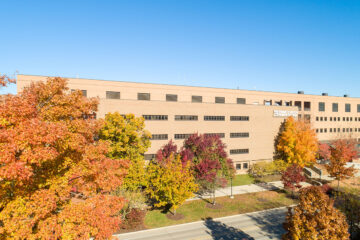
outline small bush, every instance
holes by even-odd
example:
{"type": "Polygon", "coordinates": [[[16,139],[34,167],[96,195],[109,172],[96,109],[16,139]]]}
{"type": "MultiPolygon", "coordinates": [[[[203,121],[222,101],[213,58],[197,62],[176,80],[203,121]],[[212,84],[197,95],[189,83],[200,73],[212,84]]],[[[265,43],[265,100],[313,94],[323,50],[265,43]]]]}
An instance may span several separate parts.
{"type": "Polygon", "coordinates": [[[125,217],[121,225],[121,229],[127,230],[141,228],[144,226],[144,221],[146,213],[146,211],[134,208],[130,210],[130,211],[125,217]]]}

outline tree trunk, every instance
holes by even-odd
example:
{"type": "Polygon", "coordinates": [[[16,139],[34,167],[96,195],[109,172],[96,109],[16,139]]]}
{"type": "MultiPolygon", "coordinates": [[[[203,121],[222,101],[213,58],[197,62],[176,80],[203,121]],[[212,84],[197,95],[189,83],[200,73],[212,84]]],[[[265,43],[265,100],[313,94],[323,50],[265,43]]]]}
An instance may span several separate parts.
{"type": "Polygon", "coordinates": [[[215,187],[213,190],[213,205],[217,204],[216,203],[215,191],[215,187]]]}

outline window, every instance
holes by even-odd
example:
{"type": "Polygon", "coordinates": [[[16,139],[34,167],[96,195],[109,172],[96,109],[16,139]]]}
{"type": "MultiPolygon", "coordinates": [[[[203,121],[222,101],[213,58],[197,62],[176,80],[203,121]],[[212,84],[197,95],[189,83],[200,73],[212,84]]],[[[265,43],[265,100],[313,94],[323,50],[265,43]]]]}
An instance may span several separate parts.
{"type": "Polygon", "coordinates": [[[178,95],[174,94],[166,94],[166,101],[177,102],[178,100],[178,95]]]}
{"type": "Polygon", "coordinates": [[[174,137],[176,139],[186,139],[190,137],[190,136],[194,134],[175,134],[174,137]]]}
{"type": "Polygon", "coordinates": [[[215,97],[215,103],[225,103],[225,97],[215,97]]]}
{"type": "Polygon", "coordinates": [[[248,169],[248,163],[243,163],[243,169],[248,169]]]}
{"type": "Polygon", "coordinates": [[[167,140],[168,138],[168,134],[152,134],[151,140],[167,140]]]}
{"type": "MultiPolygon", "coordinates": [[[[79,90],[81,91],[83,96],[86,97],[87,97],[87,90],[79,90]]],[[[79,89],[71,89],[71,92],[74,92],[78,90],[79,89]]]]}
{"type": "Polygon", "coordinates": [[[225,138],[225,133],[206,133],[203,135],[210,136],[218,136],[220,138],[225,138]]]}
{"type": "Polygon", "coordinates": [[[243,165],[240,163],[236,163],[236,170],[241,170],[243,168],[241,166],[243,165]]]}
{"type": "Polygon", "coordinates": [[[230,133],[230,138],[247,138],[249,137],[249,133],[247,132],[239,132],[237,133],[230,133]]]}
{"type": "Polygon", "coordinates": [[[323,121],[323,117],[320,117],[320,121],[323,121]]]}
{"type": "Polygon", "coordinates": [[[304,111],[310,111],[311,109],[311,102],[304,102],[304,111]]]}
{"type": "Polygon", "coordinates": [[[345,104],[345,112],[351,112],[351,104],[345,104]]]}
{"type": "Polygon", "coordinates": [[[319,121],[319,117],[316,117],[316,121],[319,121]]]}
{"type": "Polygon", "coordinates": [[[175,115],[175,121],[196,121],[198,120],[198,116],[194,115],[175,115]]]}
{"type": "Polygon", "coordinates": [[[168,115],[143,115],[144,119],[147,120],[168,120],[168,115]]]}
{"type": "Polygon", "coordinates": [[[120,92],[110,91],[106,91],[106,99],[120,99],[120,92]]]}
{"type": "Polygon", "coordinates": [[[249,153],[249,149],[231,149],[230,152],[231,155],[238,154],[248,154],[249,153]]]}
{"type": "Polygon", "coordinates": [[[338,112],[338,103],[332,103],[332,112],[338,112]]]}
{"type": "Polygon", "coordinates": [[[327,121],[327,117],[324,117],[324,121],[327,121]]]}
{"type": "Polygon", "coordinates": [[[138,100],[150,100],[150,93],[138,93],[138,100]]]}
{"type": "Polygon", "coordinates": [[[338,117],[338,121],[340,121],[340,117],[338,117]]]}
{"type": "Polygon", "coordinates": [[[323,129],[321,127],[320,132],[321,133],[323,133],[323,129]]]}
{"type": "Polygon", "coordinates": [[[332,128],[328,129],[330,130],[330,133],[332,133],[332,128]]]}
{"type": "Polygon", "coordinates": [[[230,121],[249,121],[249,116],[230,116],[230,121]]]}
{"type": "Polygon", "coordinates": [[[192,96],[192,102],[198,103],[202,103],[202,96],[192,96]]]}
{"type": "Polygon", "coordinates": [[[357,104],[357,112],[360,113],[360,104],[357,104]]]}
{"type": "Polygon", "coordinates": [[[237,104],[246,104],[246,99],[244,98],[237,98],[237,104]]]}
{"type": "Polygon", "coordinates": [[[334,120],[332,119],[334,118],[330,117],[330,121],[334,120]]]}
{"type": "Polygon", "coordinates": [[[349,117],[346,117],[346,121],[349,121],[349,117]]]}
{"type": "Polygon", "coordinates": [[[347,118],[343,117],[343,121],[346,121],[346,119],[347,118]]]}
{"type": "Polygon", "coordinates": [[[302,105],[301,101],[295,101],[294,104],[294,106],[297,106],[299,111],[301,111],[302,105]]]}
{"type": "Polygon", "coordinates": [[[320,112],[324,112],[325,110],[325,102],[319,102],[319,110],[320,112]]]}
{"type": "Polygon", "coordinates": [[[225,116],[204,116],[204,121],[225,121],[225,116]]]}
{"type": "Polygon", "coordinates": [[[324,133],[327,133],[327,128],[325,128],[324,131],[324,133]]]}
{"type": "Polygon", "coordinates": [[[155,159],[156,155],[157,154],[144,154],[144,159],[149,161],[155,159]]]}
{"type": "Polygon", "coordinates": [[[319,131],[319,129],[316,129],[316,133],[320,132],[319,131]]]}
{"type": "Polygon", "coordinates": [[[304,121],[306,122],[310,122],[311,120],[311,115],[309,114],[304,114],[304,121]]]}

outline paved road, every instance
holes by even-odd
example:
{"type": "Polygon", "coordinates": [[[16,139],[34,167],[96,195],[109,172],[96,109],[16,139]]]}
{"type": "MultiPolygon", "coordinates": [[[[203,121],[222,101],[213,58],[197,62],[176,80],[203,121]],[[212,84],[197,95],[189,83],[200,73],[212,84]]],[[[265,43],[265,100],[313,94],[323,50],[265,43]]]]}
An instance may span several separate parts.
{"type": "Polygon", "coordinates": [[[116,235],[117,238],[123,240],[146,240],[150,239],[159,240],[242,240],[257,240],[280,239],[284,231],[282,224],[284,220],[287,209],[285,208],[278,208],[265,211],[238,215],[215,219],[206,219],[203,221],[160,228],[136,232],[116,235]]]}

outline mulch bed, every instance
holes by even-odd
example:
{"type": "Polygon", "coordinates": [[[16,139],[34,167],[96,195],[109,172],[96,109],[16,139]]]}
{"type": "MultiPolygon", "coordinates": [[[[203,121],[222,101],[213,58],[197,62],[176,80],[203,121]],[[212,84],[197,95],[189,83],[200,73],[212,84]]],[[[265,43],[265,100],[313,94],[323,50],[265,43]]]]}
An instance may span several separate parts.
{"type": "Polygon", "coordinates": [[[214,205],[210,203],[208,203],[205,205],[207,208],[214,209],[221,209],[223,206],[221,204],[217,203],[214,205]]]}
{"type": "Polygon", "coordinates": [[[184,215],[179,213],[174,214],[170,213],[167,213],[166,216],[168,219],[175,220],[179,220],[184,218],[184,215]]]}

